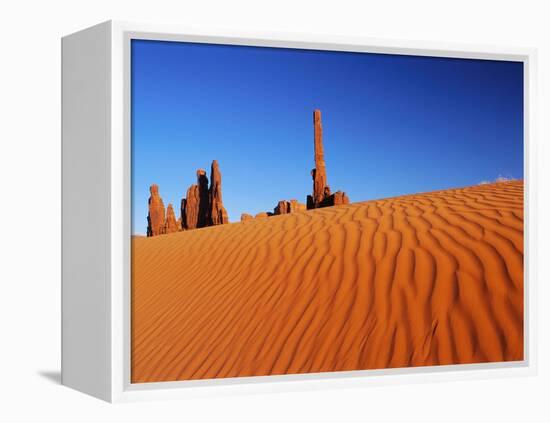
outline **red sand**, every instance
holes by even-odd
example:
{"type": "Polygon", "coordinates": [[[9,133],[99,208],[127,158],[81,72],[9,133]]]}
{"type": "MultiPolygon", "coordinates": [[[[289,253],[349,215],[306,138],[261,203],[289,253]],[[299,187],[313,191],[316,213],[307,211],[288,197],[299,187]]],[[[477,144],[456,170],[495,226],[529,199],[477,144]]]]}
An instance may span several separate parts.
{"type": "Polygon", "coordinates": [[[523,182],[515,181],[351,204],[147,238],[132,238],[132,382],[146,382],[435,365],[523,360],[523,182]]]}

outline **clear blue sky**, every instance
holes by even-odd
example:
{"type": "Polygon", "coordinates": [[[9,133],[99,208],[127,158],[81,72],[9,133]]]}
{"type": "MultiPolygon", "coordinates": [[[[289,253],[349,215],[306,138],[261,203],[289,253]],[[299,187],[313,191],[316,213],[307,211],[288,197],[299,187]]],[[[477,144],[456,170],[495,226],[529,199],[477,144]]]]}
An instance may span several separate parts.
{"type": "Polygon", "coordinates": [[[328,182],[332,189],[346,191],[353,202],[476,184],[499,176],[523,178],[523,64],[511,62],[249,47],[134,40],[132,46],[132,205],[134,233],[145,233],[149,185],[157,183],[166,206],[172,201],[178,217],[180,202],[188,187],[196,181],[196,169],[203,168],[210,172],[211,160],[218,159],[222,175],[223,200],[231,221],[238,221],[241,214],[272,210],[278,200],[295,198],[304,203],[312,188],[310,170],[314,167],[312,111],[318,107],[322,112],[328,182]]]}

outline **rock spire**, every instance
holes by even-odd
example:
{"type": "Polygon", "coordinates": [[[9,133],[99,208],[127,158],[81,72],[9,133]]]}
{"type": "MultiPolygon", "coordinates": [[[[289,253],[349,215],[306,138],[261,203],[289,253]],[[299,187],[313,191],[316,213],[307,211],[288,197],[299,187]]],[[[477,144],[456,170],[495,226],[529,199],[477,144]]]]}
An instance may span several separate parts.
{"type": "Polygon", "coordinates": [[[172,204],[170,203],[167,208],[166,210],[166,214],[165,229],[164,233],[168,234],[171,233],[178,232],[179,230],[174,211],[172,204]]]}
{"type": "Polygon", "coordinates": [[[313,180],[313,190],[312,195],[307,195],[307,209],[311,209],[349,203],[349,199],[344,192],[338,191],[333,195],[327,181],[326,166],[324,158],[323,137],[323,133],[321,117],[321,111],[317,109],[313,111],[314,137],[314,154],[315,168],[310,172],[313,180]]]}
{"type": "Polygon", "coordinates": [[[209,194],[209,204],[208,221],[209,225],[219,225],[229,223],[227,212],[223,205],[222,199],[221,178],[221,174],[217,160],[213,160],[211,167],[211,172],[209,194]]]}
{"type": "Polygon", "coordinates": [[[147,229],[147,236],[154,236],[159,235],[164,233],[165,227],[165,210],[164,205],[159,193],[158,185],[154,184],[150,186],[150,196],[148,202],[148,215],[147,220],[148,224],[147,229]]]}
{"type": "Polygon", "coordinates": [[[314,110],[313,114],[314,134],[314,152],[315,168],[310,172],[313,179],[313,200],[314,208],[318,208],[323,202],[327,196],[327,194],[330,195],[330,189],[327,185],[326,165],[324,159],[323,138],[322,134],[323,134],[321,118],[321,110],[314,110]]]}
{"type": "Polygon", "coordinates": [[[223,205],[222,196],[222,180],[218,162],[214,160],[211,166],[210,185],[204,169],[197,169],[197,183],[190,186],[187,191],[186,196],[181,202],[181,223],[182,229],[195,229],[210,226],[229,223],[227,212],[223,205]]]}

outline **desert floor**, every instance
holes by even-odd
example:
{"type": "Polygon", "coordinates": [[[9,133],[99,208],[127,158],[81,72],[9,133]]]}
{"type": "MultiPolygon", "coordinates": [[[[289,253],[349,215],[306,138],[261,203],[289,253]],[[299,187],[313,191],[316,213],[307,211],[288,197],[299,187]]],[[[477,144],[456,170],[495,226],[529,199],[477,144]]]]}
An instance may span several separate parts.
{"type": "Polygon", "coordinates": [[[132,238],[132,382],[148,382],[417,366],[523,360],[523,181],[513,181],[364,202],[148,238],[132,238]]]}

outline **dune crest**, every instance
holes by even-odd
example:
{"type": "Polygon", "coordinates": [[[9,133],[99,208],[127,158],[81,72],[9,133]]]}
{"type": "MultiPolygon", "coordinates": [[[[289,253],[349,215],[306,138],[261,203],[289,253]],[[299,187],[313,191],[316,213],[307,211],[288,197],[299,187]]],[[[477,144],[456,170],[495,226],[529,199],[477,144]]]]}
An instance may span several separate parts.
{"type": "Polygon", "coordinates": [[[132,237],[132,382],[150,382],[434,365],[523,360],[523,181],[513,181],[323,208],[154,237],[132,237]]]}

